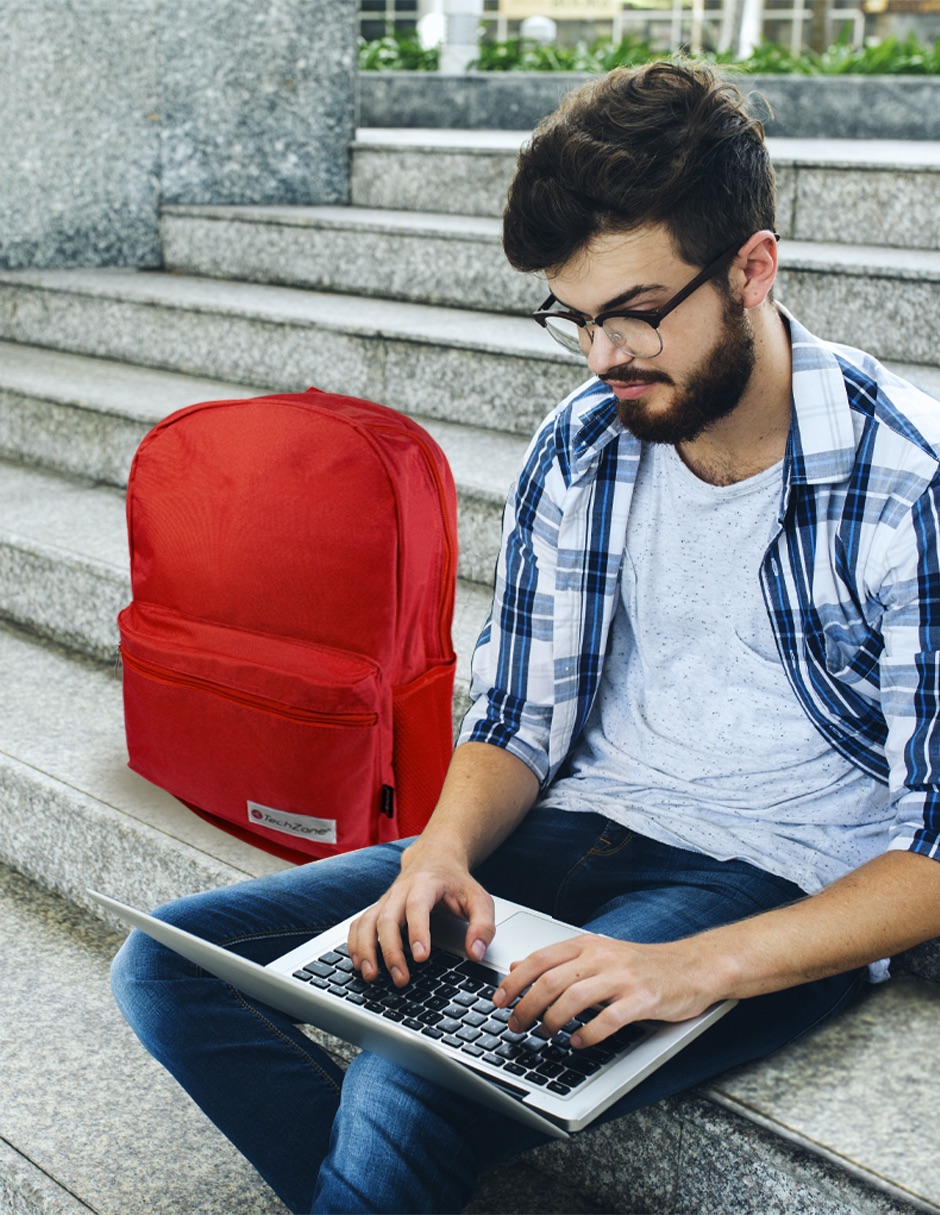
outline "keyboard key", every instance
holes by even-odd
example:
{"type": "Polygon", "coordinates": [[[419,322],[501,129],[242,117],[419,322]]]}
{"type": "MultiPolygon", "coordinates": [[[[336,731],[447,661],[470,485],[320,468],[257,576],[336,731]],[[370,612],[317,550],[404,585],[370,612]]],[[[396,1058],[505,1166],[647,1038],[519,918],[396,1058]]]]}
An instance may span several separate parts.
{"type": "Polygon", "coordinates": [[[332,951],[320,956],[319,961],[324,964],[331,966],[335,966],[337,962],[342,961],[343,955],[337,951],[332,951]]]}
{"type": "Polygon", "coordinates": [[[603,1065],[600,1061],[593,1059],[584,1057],[578,1053],[574,1053],[568,1061],[569,1068],[587,1077],[597,1072],[603,1065]]]}
{"type": "Polygon", "coordinates": [[[481,1027],[485,1033],[499,1037],[505,1031],[505,1026],[500,1022],[490,1017],[481,1027]]]}
{"type": "Polygon", "coordinates": [[[547,1087],[551,1091],[561,1095],[566,1095],[571,1092],[570,1087],[557,1080],[554,1080],[549,1083],[547,1087]]]}
{"type": "Polygon", "coordinates": [[[461,1021],[447,1017],[442,1014],[440,1019],[437,1023],[438,1028],[449,1034],[455,1034],[461,1027],[461,1021]]]}
{"type": "Polygon", "coordinates": [[[561,1075],[565,1069],[559,1064],[551,1061],[547,1061],[539,1064],[537,1070],[539,1074],[552,1078],[556,1078],[561,1075]]]}
{"type": "Polygon", "coordinates": [[[443,1032],[433,1026],[426,1025],[422,1028],[421,1033],[426,1036],[435,1040],[443,1038],[443,1032]]]}
{"type": "Polygon", "coordinates": [[[463,1052],[473,1057],[481,1057],[484,1053],[481,1048],[472,1043],[464,1042],[461,1048],[463,1052]]]}
{"type": "Polygon", "coordinates": [[[504,1071],[517,1076],[524,1076],[526,1072],[526,1068],[514,1062],[509,1061],[504,1066],[504,1071]]]}
{"type": "Polygon", "coordinates": [[[457,1031],[457,1036],[466,1042],[474,1042],[480,1037],[481,1033],[479,1029],[469,1026],[464,1026],[457,1031]]]}
{"type": "Polygon", "coordinates": [[[464,1044],[459,1038],[453,1035],[445,1035],[443,1038],[443,1042],[452,1047],[457,1048],[461,1048],[464,1044]]]}
{"type": "Polygon", "coordinates": [[[501,1044],[499,1037],[487,1034],[483,1034],[478,1040],[478,1044],[488,1051],[495,1051],[501,1044]]]}
{"type": "Polygon", "coordinates": [[[588,1077],[572,1069],[568,1069],[561,1074],[558,1078],[559,1082],[572,1088],[584,1082],[588,1077]]]}
{"type": "Polygon", "coordinates": [[[454,997],[453,1002],[465,1008],[469,1008],[475,1003],[476,997],[475,993],[463,991],[458,991],[454,997]]]}
{"type": "Polygon", "coordinates": [[[541,1086],[549,1085],[549,1077],[542,1075],[534,1071],[528,1071],[526,1078],[529,1082],[541,1086]]]}
{"type": "Polygon", "coordinates": [[[334,968],[331,964],[320,961],[313,961],[306,964],[303,969],[313,975],[317,975],[323,977],[329,977],[333,972],[334,968]]]}

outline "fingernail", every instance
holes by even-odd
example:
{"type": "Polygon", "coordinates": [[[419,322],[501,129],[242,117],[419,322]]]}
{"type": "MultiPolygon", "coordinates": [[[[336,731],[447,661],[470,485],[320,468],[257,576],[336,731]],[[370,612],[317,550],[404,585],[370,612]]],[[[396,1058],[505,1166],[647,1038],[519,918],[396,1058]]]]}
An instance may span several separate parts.
{"type": "Polygon", "coordinates": [[[583,1043],[583,1039],[577,1034],[576,1034],[570,1038],[570,1042],[571,1046],[577,1049],[581,1047],[583,1043]]]}
{"type": "Polygon", "coordinates": [[[425,956],[426,952],[425,945],[420,941],[413,941],[411,947],[412,955],[419,960],[425,956]]]}
{"type": "Polygon", "coordinates": [[[502,988],[497,988],[492,997],[492,1001],[497,1007],[501,1007],[506,1003],[507,999],[506,994],[502,988]]]}
{"type": "Polygon", "coordinates": [[[402,978],[402,974],[399,968],[393,967],[390,973],[393,980],[396,983],[400,982],[402,978]]]}
{"type": "Polygon", "coordinates": [[[471,948],[471,952],[474,958],[479,961],[482,958],[486,951],[486,944],[480,939],[474,941],[471,948]]]}

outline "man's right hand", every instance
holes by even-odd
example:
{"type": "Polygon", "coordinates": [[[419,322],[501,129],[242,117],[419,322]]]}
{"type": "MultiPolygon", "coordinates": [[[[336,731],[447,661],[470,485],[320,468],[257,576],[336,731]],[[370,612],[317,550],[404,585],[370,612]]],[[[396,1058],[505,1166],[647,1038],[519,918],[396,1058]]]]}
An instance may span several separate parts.
{"type": "Polygon", "coordinates": [[[378,902],[367,909],[351,925],[348,940],[350,957],[365,979],[372,980],[379,976],[379,955],[397,987],[407,983],[410,976],[405,949],[406,945],[416,963],[426,960],[430,952],[430,914],[440,904],[469,923],[464,946],[468,956],[480,960],[495,934],[493,899],[471,875],[465,863],[456,857],[443,855],[430,837],[422,837],[403,853],[401,874],[378,902]]]}
{"type": "Polygon", "coordinates": [[[470,872],[505,839],[525,815],[538,793],[538,781],[527,765],[507,751],[490,744],[470,742],[456,748],[438,804],[424,832],[402,855],[401,873],[382,898],[354,921],[347,939],[351,958],[365,979],[374,980],[380,973],[379,956],[398,987],[410,978],[404,943],[417,963],[426,960],[430,951],[430,914],[440,904],[469,923],[464,946],[469,957],[479,959],[495,935],[493,901],[470,872]]]}

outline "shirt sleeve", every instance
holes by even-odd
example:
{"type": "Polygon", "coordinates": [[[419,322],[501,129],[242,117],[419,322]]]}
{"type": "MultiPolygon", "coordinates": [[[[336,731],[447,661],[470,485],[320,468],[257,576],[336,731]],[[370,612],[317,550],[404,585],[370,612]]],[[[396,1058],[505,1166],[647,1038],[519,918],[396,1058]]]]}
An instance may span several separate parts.
{"type": "Polygon", "coordinates": [[[889,766],[889,782],[895,813],[889,849],[913,851],[940,860],[940,474],[914,503],[909,515],[898,528],[890,543],[883,620],[884,649],[881,662],[882,706],[887,725],[886,756],[889,766]]]}
{"type": "Polygon", "coordinates": [[[554,670],[554,594],[559,526],[566,487],[562,461],[558,457],[558,434],[554,415],[534,438],[505,506],[492,609],[474,652],[470,693],[472,705],[463,722],[458,742],[485,742],[505,748],[528,765],[542,784],[549,774],[549,748],[555,691],[554,670]]]}

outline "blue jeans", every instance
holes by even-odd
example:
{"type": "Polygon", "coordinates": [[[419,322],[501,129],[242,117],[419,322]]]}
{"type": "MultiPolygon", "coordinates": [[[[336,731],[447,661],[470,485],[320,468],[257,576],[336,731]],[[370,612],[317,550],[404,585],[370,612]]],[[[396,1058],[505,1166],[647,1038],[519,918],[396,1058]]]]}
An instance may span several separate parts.
{"type": "MultiPolygon", "coordinates": [[[[140,1039],[295,1212],[456,1212],[469,1203],[481,1170],[543,1141],[539,1133],[474,1104],[370,1053],[359,1054],[346,1073],[294,1025],[290,1018],[239,993],[136,931],[115,958],[112,980],[117,1001],[140,1039]]],[[[739,861],[722,862],[645,839],[598,816],[536,809],[476,873],[486,889],[595,931],[642,943],[676,939],[799,899],[800,888],[739,861]]],[[[263,964],[377,899],[397,875],[402,843],[382,845],[181,900],[161,908],[160,916],[263,964]]],[[[603,1118],[614,1118],[771,1052],[845,1008],[864,981],[863,970],[745,1001],[615,1105],[603,1118]]]]}

